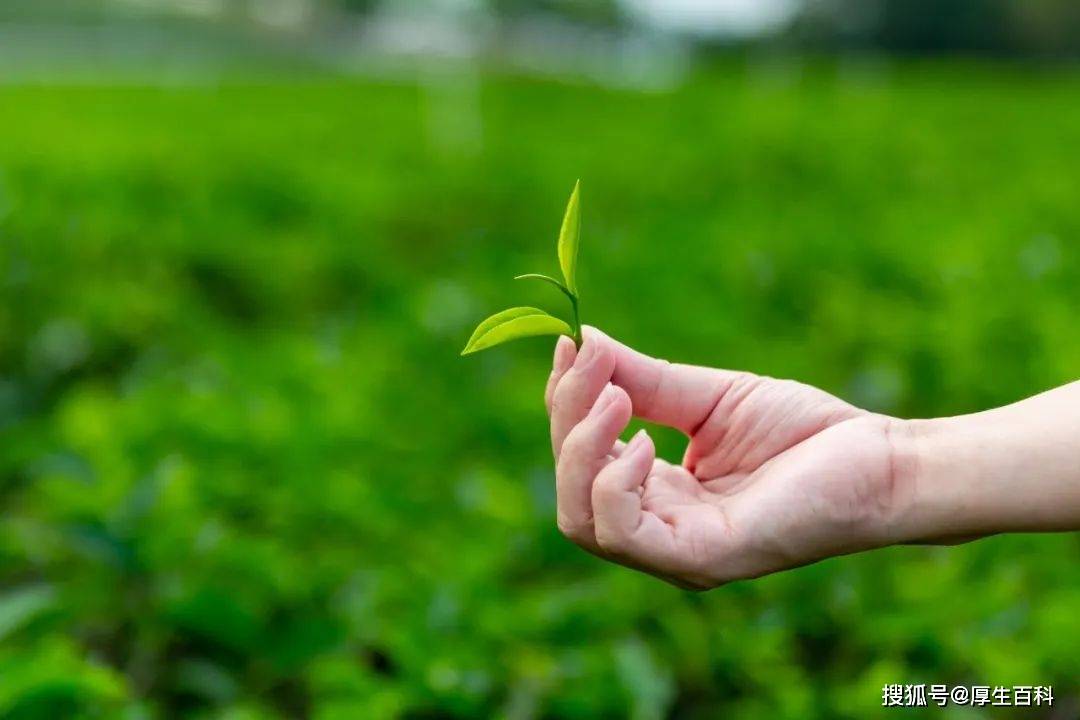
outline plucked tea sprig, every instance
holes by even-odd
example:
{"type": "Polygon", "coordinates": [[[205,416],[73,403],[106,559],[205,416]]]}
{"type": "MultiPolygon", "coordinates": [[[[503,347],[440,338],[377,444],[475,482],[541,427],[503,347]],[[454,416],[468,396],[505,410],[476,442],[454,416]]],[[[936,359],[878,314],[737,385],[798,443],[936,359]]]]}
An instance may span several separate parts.
{"type": "Polygon", "coordinates": [[[556,287],[569,299],[571,307],[571,323],[567,322],[540,309],[531,307],[517,307],[508,309],[491,316],[480,323],[470,338],[461,354],[466,355],[509,341],[525,337],[545,335],[569,335],[579,347],[582,340],[578,291],[576,275],[580,233],[580,180],[575,185],[568,202],[560,230],[557,246],[558,259],[564,282],[544,274],[532,273],[516,276],[516,280],[531,279],[544,281],[556,287]]]}

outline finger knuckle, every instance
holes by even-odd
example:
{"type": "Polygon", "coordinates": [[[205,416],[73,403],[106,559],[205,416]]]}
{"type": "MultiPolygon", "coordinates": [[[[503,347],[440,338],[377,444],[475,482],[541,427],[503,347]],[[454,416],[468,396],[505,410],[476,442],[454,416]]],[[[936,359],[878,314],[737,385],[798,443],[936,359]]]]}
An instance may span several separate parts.
{"type": "Polygon", "coordinates": [[[597,544],[603,551],[611,555],[621,557],[625,555],[629,549],[628,537],[625,533],[616,528],[607,527],[603,525],[598,525],[596,529],[595,536],[597,544]]]}
{"type": "Polygon", "coordinates": [[[559,391],[557,387],[551,394],[550,399],[550,409],[553,417],[557,416],[564,411],[565,405],[565,399],[559,391]]]}
{"type": "Polygon", "coordinates": [[[571,369],[562,377],[556,385],[552,393],[552,399],[553,409],[557,410],[566,408],[577,392],[576,385],[577,371],[571,369]]]}
{"type": "Polygon", "coordinates": [[[595,506],[605,505],[619,499],[619,496],[622,492],[617,483],[617,478],[612,474],[614,462],[610,464],[599,473],[594,481],[592,489],[592,499],[595,506]]]}
{"type": "Polygon", "coordinates": [[[555,388],[556,388],[556,376],[553,370],[545,385],[544,394],[545,403],[550,407],[553,401],[555,388]]]}
{"type": "Polygon", "coordinates": [[[567,435],[563,444],[563,455],[566,459],[565,462],[576,462],[581,460],[590,443],[590,436],[587,428],[580,424],[572,429],[567,435]]]}
{"type": "Polygon", "coordinates": [[[581,544],[588,538],[588,524],[575,521],[563,514],[559,514],[556,524],[561,534],[568,539],[577,544],[581,544]]]}

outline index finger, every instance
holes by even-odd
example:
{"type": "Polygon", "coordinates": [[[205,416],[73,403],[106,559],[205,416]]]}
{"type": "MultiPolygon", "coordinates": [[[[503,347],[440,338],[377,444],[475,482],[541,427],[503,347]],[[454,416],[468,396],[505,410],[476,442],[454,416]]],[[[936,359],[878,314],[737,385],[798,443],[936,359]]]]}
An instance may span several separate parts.
{"type": "Polygon", "coordinates": [[[577,349],[573,341],[568,337],[563,335],[558,338],[554,351],[553,366],[546,385],[544,399],[549,417],[552,411],[552,405],[555,388],[559,381],[574,363],[577,353],[577,349]]]}
{"type": "Polygon", "coordinates": [[[567,434],[584,418],[610,379],[614,362],[608,348],[590,337],[586,337],[572,365],[556,384],[552,396],[551,420],[550,424],[553,453],[558,457],[567,434]]]}
{"type": "Polygon", "coordinates": [[[612,382],[626,390],[632,401],[635,416],[656,423],[676,428],[686,434],[691,434],[705,422],[729,389],[748,374],[735,371],[673,363],[646,355],[618,342],[595,328],[587,327],[584,332],[588,341],[595,341],[606,347],[614,362],[612,382]]]}

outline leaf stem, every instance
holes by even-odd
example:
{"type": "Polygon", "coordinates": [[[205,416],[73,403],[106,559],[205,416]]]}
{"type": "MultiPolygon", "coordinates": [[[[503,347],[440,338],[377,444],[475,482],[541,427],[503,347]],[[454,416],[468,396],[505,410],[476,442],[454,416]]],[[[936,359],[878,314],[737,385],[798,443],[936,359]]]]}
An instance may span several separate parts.
{"type": "Polygon", "coordinates": [[[562,283],[555,279],[545,275],[532,273],[515,276],[514,280],[533,279],[541,280],[550,284],[557,288],[561,292],[567,296],[573,303],[574,297],[572,292],[562,283]]]}
{"type": "Polygon", "coordinates": [[[583,341],[581,327],[579,308],[579,301],[576,295],[568,292],[567,294],[571,301],[573,318],[572,327],[574,333],[573,338],[577,347],[580,349],[583,341]]]}

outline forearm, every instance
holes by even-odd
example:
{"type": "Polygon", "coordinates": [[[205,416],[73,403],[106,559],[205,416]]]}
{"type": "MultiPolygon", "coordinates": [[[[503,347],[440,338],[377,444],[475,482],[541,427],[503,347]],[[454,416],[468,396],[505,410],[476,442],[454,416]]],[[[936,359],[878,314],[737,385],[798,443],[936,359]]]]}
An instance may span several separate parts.
{"type": "Polygon", "coordinates": [[[894,433],[897,507],[896,536],[903,541],[982,535],[1001,532],[1080,530],[1080,381],[1008,406],[972,415],[938,419],[903,421],[894,433]]]}

